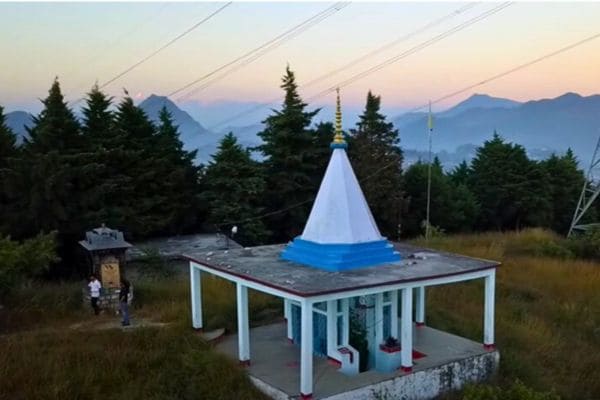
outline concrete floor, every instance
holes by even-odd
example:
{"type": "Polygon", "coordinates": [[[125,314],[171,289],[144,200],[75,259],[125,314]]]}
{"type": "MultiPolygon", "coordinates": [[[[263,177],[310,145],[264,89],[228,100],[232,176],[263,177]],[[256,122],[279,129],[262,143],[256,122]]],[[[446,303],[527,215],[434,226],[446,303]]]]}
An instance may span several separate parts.
{"type": "MultiPolygon", "coordinates": [[[[286,340],[286,323],[279,323],[250,329],[250,340],[251,366],[247,368],[250,375],[291,397],[298,397],[300,380],[300,348],[286,340]]],[[[487,353],[482,344],[428,327],[413,327],[414,349],[427,356],[414,361],[413,373],[459,360],[487,353]]],[[[339,373],[336,367],[328,363],[325,358],[314,357],[313,371],[314,383],[313,395],[315,399],[324,398],[395,378],[403,373],[382,373],[375,371],[368,371],[352,377],[339,373]]],[[[216,346],[218,350],[235,359],[238,359],[237,335],[228,335],[216,346]]]]}

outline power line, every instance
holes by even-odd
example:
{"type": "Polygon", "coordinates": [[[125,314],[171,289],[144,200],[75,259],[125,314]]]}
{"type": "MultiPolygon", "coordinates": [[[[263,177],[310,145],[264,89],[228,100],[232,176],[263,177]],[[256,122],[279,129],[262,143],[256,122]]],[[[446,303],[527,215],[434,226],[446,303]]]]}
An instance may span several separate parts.
{"type": "MultiPolygon", "coordinates": [[[[265,218],[272,215],[276,215],[296,208],[313,201],[315,197],[309,199],[292,205],[283,209],[278,210],[259,215],[254,217],[250,217],[242,220],[225,222],[225,223],[216,224],[215,226],[217,227],[229,225],[235,225],[251,221],[265,218]]],[[[393,161],[381,167],[374,172],[363,179],[358,183],[361,184],[374,177],[384,170],[398,163],[397,161],[393,161]]]]}
{"type": "MultiPolygon", "coordinates": [[[[473,24],[482,20],[494,14],[511,5],[513,2],[505,2],[472,18],[457,25],[405,51],[343,81],[309,98],[308,102],[334,91],[338,87],[347,86],[355,81],[363,78],[370,74],[426,48],[449,36],[466,28],[473,24]]],[[[473,7],[473,4],[467,4],[447,15],[431,22],[415,31],[408,34],[369,53],[352,61],[340,69],[346,69],[376,53],[384,50],[407,38],[411,37],[436,25],[473,7]]],[[[279,100],[280,96],[270,101],[256,106],[246,111],[237,114],[230,118],[214,125],[208,129],[213,129],[226,124],[241,117],[252,113],[279,100]]],[[[310,84],[320,81],[334,74],[336,72],[330,72],[300,87],[303,88],[310,84]]]]}
{"type": "Polygon", "coordinates": [[[312,27],[350,4],[349,2],[339,2],[328,7],[324,10],[298,24],[272,39],[255,48],[227,63],[204,75],[186,84],[174,91],[168,94],[169,97],[179,93],[201,82],[223,70],[241,61],[241,64],[222,74],[208,82],[199,88],[188,93],[180,98],[188,97],[244,66],[257,59],[268,52],[278,47],[312,27]]]}
{"type": "Polygon", "coordinates": [[[513,4],[513,2],[505,2],[454,27],[411,48],[372,67],[345,80],[334,85],[329,88],[318,93],[307,100],[309,102],[324,95],[332,92],[339,88],[347,86],[357,81],[394,63],[428,47],[453,34],[459,32],[476,23],[493,15],[507,7],[513,4]]]}
{"type": "MultiPolygon", "coordinates": [[[[138,61],[115,76],[99,86],[99,90],[107,86],[122,77],[164,50],[202,25],[219,13],[232,4],[232,2],[230,1],[213,12],[204,18],[157,49],[147,56],[138,61]]],[[[76,104],[84,98],[80,98],[73,104],[76,104]]]]}
{"type": "Polygon", "coordinates": [[[467,3],[466,5],[462,6],[448,14],[441,17],[415,30],[377,48],[363,55],[356,58],[344,65],[316,78],[303,85],[304,88],[311,86],[332,76],[348,69],[361,62],[403,42],[440,24],[465,12],[478,5],[479,3],[473,2],[475,3],[467,3]]]}
{"type": "MultiPolygon", "coordinates": [[[[581,40],[561,48],[555,51],[546,54],[528,62],[519,65],[515,67],[474,84],[468,86],[443,96],[431,102],[431,105],[455,96],[464,92],[498,79],[547,59],[577,47],[600,37],[600,33],[596,33],[581,40]]],[[[407,113],[417,111],[428,106],[425,104],[408,111],[407,113]]]]}

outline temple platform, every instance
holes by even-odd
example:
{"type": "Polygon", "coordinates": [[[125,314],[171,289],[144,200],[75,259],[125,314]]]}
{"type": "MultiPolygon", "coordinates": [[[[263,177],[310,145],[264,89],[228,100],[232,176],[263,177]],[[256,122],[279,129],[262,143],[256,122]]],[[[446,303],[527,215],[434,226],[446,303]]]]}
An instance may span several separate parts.
{"type": "MultiPolygon", "coordinates": [[[[430,399],[448,391],[459,389],[467,383],[482,381],[489,378],[496,370],[499,360],[499,353],[495,350],[485,350],[483,344],[425,326],[417,327],[413,325],[413,349],[425,357],[415,358],[412,371],[408,373],[398,371],[391,373],[383,373],[372,370],[353,376],[347,376],[339,372],[337,366],[326,358],[313,356],[313,376],[314,382],[313,399],[345,400],[379,398],[430,399]]],[[[286,337],[286,323],[280,323],[250,329],[250,365],[246,367],[250,377],[257,387],[274,399],[298,399],[298,388],[300,384],[300,347],[290,342],[286,337]]],[[[217,350],[222,352],[234,359],[238,359],[238,335],[228,335],[216,345],[217,350]]]]}

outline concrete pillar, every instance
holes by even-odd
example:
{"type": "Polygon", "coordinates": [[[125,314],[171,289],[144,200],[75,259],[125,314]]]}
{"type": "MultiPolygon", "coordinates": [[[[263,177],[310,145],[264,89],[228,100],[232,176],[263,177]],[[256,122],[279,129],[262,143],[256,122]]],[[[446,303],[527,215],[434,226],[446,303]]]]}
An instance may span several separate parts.
{"type": "Polygon", "coordinates": [[[484,278],[485,282],[484,307],[484,347],[488,349],[492,349],[495,347],[494,328],[495,296],[495,270],[492,270],[489,275],[484,278]]]}
{"type": "Polygon", "coordinates": [[[341,300],[342,304],[343,319],[342,345],[349,345],[350,321],[349,298],[345,298],[341,300]]]}
{"type": "Polygon", "coordinates": [[[201,281],[201,273],[200,269],[195,267],[191,261],[190,263],[190,284],[191,302],[192,324],[193,328],[198,330],[202,330],[203,326],[202,304],[201,281]]]}
{"type": "Polygon", "coordinates": [[[425,324],[425,288],[426,287],[423,286],[415,288],[416,292],[416,304],[415,321],[417,327],[424,326],[425,324]]]}
{"type": "Polygon", "coordinates": [[[384,321],[383,304],[383,293],[377,293],[375,296],[375,344],[378,348],[379,345],[383,343],[384,339],[383,334],[384,321]]]}
{"type": "Polygon", "coordinates": [[[337,329],[337,300],[331,300],[327,302],[327,355],[331,357],[337,348],[337,338],[338,334],[337,329]]]}
{"type": "Polygon", "coordinates": [[[313,303],[304,299],[301,304],[301,352],[300,369],[300,395],[302,399],[308,399],[312,398],[313,388],[313,303]]]}
{"type": "Polygon", "coordinates": [[[284,317],[286,321],[287,329],[287,339],[292,340],[293,340],[293,333],[292,312],[292,303],[289,299],[284,299],[284,317]]]}
{"type": "Polygon", "coordinates": [[[390,320],[390,335],[398,340],[398,290],[394,290],[390,292],[391,307],[390,312],[390,320]]]}
{"type": "Polygon", "coordinates": [[[240,364],[248,366],[250,362],[249,326],[248,309],[248,294],[247,287],[238,282],[236,285],[237,299],[238,338],[238,352],[240,364]]]}
{"type": "Polygon", "coordinates": [[[401,302],[402,300],[401,321],[401,369],[405,372],[410,372],[412,368],[412,309],[413,295],[412,288],[406,288],[402,290],[401,302]]]}

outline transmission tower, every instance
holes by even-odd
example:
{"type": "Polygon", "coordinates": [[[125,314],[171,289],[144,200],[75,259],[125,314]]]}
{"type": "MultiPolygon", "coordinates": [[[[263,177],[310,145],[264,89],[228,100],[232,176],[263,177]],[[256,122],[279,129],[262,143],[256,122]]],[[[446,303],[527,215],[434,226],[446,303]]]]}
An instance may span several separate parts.
{"type": "Polygon", "coordinates": [[[583,229],[588,225],[578,225],[582,218],[591,206],[600,193],[600,183],[594,178],[594,171],[600,164],[600,138],[599,136],[593,155],[592,160],[587,173],[577,206],[575,210],[569,231],[567,236],[571,235],[574,229],[583,229]]]}

